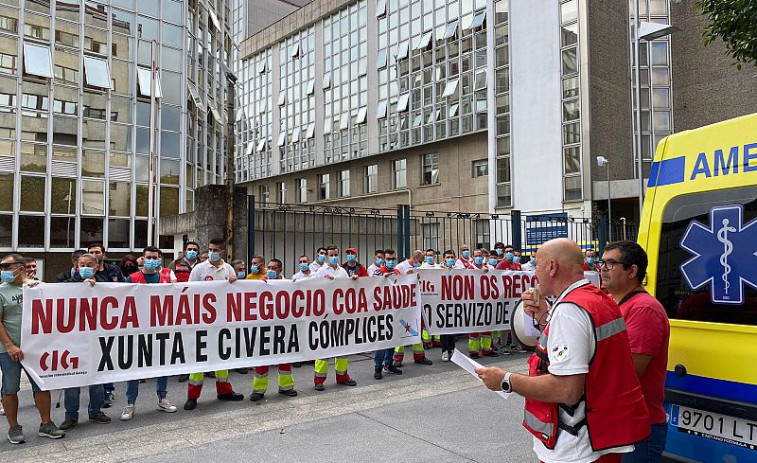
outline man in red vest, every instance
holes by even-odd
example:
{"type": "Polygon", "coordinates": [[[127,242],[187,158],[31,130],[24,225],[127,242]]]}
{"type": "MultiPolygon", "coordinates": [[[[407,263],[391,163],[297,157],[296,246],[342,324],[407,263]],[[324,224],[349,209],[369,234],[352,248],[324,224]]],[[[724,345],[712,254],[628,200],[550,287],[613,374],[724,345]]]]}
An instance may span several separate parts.
{"type": "Polygon", "coordinates": [[[498,368],[479,368],[476,372],[489,389],[518,393],[526,398],[523,426],[534,436],[534,450],[540,460],[546,463],[565,462],[590,462],[613,463],[620,462],[622,454],[632,452],[635,443],[646,439],[650,434],[647,408],[631,355],[625,324],[620,310],[614,301],[583,277],[583,255],[575,242],[562,238],[545,243],[539,250],[539,259],[535,272],[540,285],[538,291],[531,290],[523,295],[524,309],[544,331],[535,352],[529,360],[529,375],[514,374],[498,368]],[[557,297],[551,309],[541,295],[557,297]]]}

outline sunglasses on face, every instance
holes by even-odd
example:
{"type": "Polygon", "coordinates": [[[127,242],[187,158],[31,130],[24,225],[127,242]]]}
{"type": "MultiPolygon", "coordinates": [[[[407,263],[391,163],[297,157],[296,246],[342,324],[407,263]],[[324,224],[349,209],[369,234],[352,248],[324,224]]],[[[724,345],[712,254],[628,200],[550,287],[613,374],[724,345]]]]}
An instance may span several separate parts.
{"type": "Polygon", "coordinates": [[[21,265],[20,263],[12,262],[10,263],[0,263],[0,269],[2,269],[6,270],[10,269],[14,266],[21,265]]]}

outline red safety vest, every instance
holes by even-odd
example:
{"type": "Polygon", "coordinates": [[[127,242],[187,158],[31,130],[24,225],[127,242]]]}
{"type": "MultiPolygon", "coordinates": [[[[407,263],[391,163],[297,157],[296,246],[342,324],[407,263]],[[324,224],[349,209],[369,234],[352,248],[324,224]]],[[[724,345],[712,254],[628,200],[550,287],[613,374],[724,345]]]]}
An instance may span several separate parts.
{"type": "MultiPolygon", "coordinates": [[[[641,441],[650,435],[650,429],[645,401],[632,359],[624,320],[619,309],[612,299],[592,284],[586,284],[570,292],[562,301],[574,304],[586,311],[592,320],[595,336],[595,353],[589,364],[589,371],[586,377],[584,394],[586,417],[577,426],[570,426],[559,421],[559,407],[570,414],[578,407],[526,399],[523,426],[550,449],[554,449],[560,430],[576,435],[583,425],[587,425],[591,445],[594,451],[626,446],[641,441]]],[[[529,374],[533,376],[548,373],[549,361],[547,347],[549,324],[545,329],[534,353],[529,360],[529,374]]]]}
{"type": "MultiPolygon", "coordinates": [[[[162,268],[159,272],[159,283],[171,283],[171,270],[168,268],[162,268]]],[[[145,284],[147,283],[143,273],[139,271],[129,276],[132,283],[145,284]]]]}

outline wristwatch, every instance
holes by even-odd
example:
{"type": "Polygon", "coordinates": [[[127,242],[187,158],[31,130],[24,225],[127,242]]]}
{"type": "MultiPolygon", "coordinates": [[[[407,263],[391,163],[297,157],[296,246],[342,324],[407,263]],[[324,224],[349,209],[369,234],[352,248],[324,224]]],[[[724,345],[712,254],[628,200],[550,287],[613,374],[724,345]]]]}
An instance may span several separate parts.
{"type": "Polygon", "coordinates": [[[511,393],[512,392],[512,388],[510,380],[512,374],[511,372],[507,372],[504,377],[504,379],[501,385],[501,390],[507,393],[511,393]]]}

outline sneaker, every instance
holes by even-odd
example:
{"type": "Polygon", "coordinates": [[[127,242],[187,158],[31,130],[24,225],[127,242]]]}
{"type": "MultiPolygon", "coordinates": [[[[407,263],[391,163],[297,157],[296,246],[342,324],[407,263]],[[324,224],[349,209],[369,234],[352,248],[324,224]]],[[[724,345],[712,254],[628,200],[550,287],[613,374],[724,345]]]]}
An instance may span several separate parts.
{"type": "Polygon", "coordinates": [[[374,376],[374,379],[379,380],[383,379],[382,369],[380,366],[379,368],[375,368],[374,376]]]}
{"type": "Polygon", "coordinates": [[[482,354],[483,356],[490,357],[498,357],[499,355],[495,350],[491,350],[491,351],[483,353],[482,354]]]}
{"type": "Polygon", "coordinates": [[[156,409],[167,413],[173,413],[177,411],[177,407],[173,405],[169,402],[167,398],[163,397],[158,400],[156,409]]]}
{"type": "Polygon", "coordinates": [[[336,383],[339,384],[347,386],[356,386],[357,384],[358,383],[354,380],[350,378],[349,379],[339,382],[336,383]]]}
{"type": "Polygon", "coordinates": [[[103,406],[103,408],[110,408],[112,405],[114,401],[114,395],[112,392],[109,392],[105,393],[105,398],[103,406]]]}
{"type": "Polygon", "coordinates": [[[237,373],[245,375],[248,374],[250,369],[248,368],[240,368],[236,369],[236,371],[237,373]]]}
{"type": "Polygon", "coordinates": [[[517,353],[527,353],[528,351],[521,346],[513,346],[511,349],[512,352],[517,353]]]}
{"type": "Polygon", "coordinates": [[[53,439],[57,439],[61,438],[65,436],[65,432],[57,428],[57,426],[51,421],[40,425],[38,433],[39,437],[47,437],[53,439]]]}
{"type": "Polygon", "coordinates": [[[281,389],[277,392],[279,392],[279,394],[289,397],[296,397],[298,394],[296,390],[292,389],[282,390],[281,389]]]}
{"type": "Polygon", "coordinates": [[[414,361],[416,364],[427,365],[432,365],[433,363],[433,362],[424,356],[424,357],[414,361]]]}
{"type": "Polygon", "coordinates": [[[325,389],[325,388],[324,384],[320,383],[319,384],[315,384],[314,389],[317,391],[324,391],[325,389]]]}
{"type": "Polygon", "coordinates": [[[398,367],[398,368],[402,367],[402,361],[397,361],[395,360],[394,362],[394,366],[398,367]]]}
{"type": "Polygon", "coordinates": [[[214,371],[212,372],[205,372],[204,375],[206,377],[212,378],[216,378],[215,372],[214,371]]]}
{"type": "Polygon", "coordinates": [[[20,444],[25,442],[25,438],[23,434],[22,426],[18,425],[17,426],[11,427],[8,431],[7,437],[11,444],[20,444]]]}
{"type": "Polygon", "coordinates": [[[512,354],[506,346],[504,346],[500,348],[499,353],[502,355],[510,355],[512,354]]]}
{"type": "Polygon", "coordinates": [[[59,428],[60,430],[64,430],[65,431],[70,429],[74,427],[78,424],[78,421],[73,419],[67,418],[62,422],[62,423],[59,428]]]}
{"type": "Polygon", "coordinates": [[[197,404],[197,400],[195,399],[187,399],[183,407],[183,409],[189,411],[189,410],[193,410],[196,408],[197,404]]]}
{"type": "Polygon", "coordinates": [[[242,401],[245,397],[241,394],[235,393],[233,390],[232,392],[225,394],[221,394],[217,396],[217,399],[223,401],[242,401]]]}
{"type": "Polygon", "coordinates": [[[249,400],[253,402],[256,402],[262,400],[264,397],[264,393],[253,392],[249,397],[249,400]]]}
{"type": "Polygon", "coordinates": [[[478,352],[470,352],[469,355],[470,358],[474,359],[478,359],[480,356],[478,352]]]}
{"type": "Polygon", "coordinates": [[[399,369],[393,365],[388,365],[390,366],[385,366],[385,370],[392,373],[397,375],[401,375],[403,374],[402,370],[399,369]]]}
{"type": "Polygon", "coordinates": [[[132,419],[134,415],[135,411],[135,405],[133,404],[128,404],[123,410],[122,414],[120,419],[123,421],[127,421],[132,419]]]}
{"type": "MultiPolygon", "coordinates": [[[[101,424],[106,424],[111,422],[111,418],[101,411],[100,411],[93,415],[89,416],[89,420],[96,423],[101,424]]],[[[65,430],[65,429],[62,424],[60,428],[65,430]]],[[[74,422],[75,426],[76,422],[74,422]]]]}
{"type": "Polygon", "coordinates": [[[450,354],[448,351],[444,351],[442,354],[441,360],[444,362],[449,362],[450,360],[450,354]]]}
{"type": "Polygon", "coordinates": [[[0,403],[0,416],[1,416],[5,415],[5,411],[3,406],[1,402],[0,403]]]}
{"type": "Polygon", "coordinates": [[[178,382],[185,382],[189,380],[189,375],[187,374],[180,374],[178,378],[178,382]]]}

